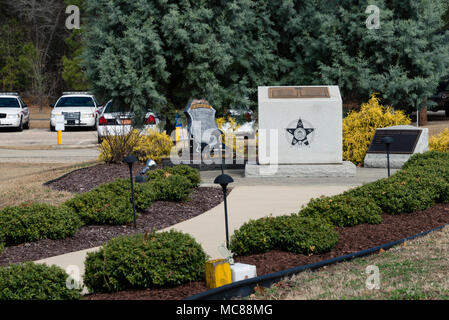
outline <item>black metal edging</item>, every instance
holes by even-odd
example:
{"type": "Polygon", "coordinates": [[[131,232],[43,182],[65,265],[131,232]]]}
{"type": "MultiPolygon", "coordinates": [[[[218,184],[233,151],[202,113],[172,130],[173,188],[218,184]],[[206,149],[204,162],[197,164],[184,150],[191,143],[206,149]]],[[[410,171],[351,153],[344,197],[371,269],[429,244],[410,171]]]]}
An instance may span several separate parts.
{"type": "Polygon", "coordinates": [[[440,230],[449,225],[449,223],[428,231],[379,246],[342,256],[306,265],[304,265],[281,271],[261,276],[254,278],[233,283],[188,297],[183,300],[225,300],[237,297],[244,297],[248,296],[254,292],[254,288],[258,285],[264,287],[268,287],[286,277],[308,270],[313,270],[336,263],[354,259],[355,258],[370,255],[381,250],[386,250],[405,242],[413,239],[422,237],[430,233],[440,230]]]}

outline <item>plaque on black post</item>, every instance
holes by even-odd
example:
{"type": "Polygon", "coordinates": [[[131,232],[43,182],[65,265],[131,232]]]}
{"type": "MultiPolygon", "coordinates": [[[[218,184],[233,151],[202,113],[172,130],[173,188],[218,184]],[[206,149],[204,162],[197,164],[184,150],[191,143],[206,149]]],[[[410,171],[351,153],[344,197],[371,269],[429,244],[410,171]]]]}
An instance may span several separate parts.
{"type": "Polygon", "coordinates": [[[369,148],[368,153],[386,153],[387,149],[386,145],[382,140],[386,137],[392,137],[394,140],[390,146],[390,154],[413,154],[421,134],[423,130],[377,130],[369,148]]]}

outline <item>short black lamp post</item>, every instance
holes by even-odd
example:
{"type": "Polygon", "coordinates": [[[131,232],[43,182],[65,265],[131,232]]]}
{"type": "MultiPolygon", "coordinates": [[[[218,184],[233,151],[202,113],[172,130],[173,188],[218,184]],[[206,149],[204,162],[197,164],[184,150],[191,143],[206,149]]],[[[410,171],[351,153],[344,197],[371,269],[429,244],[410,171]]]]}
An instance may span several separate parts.
{"type": "Polygon", "coordinates": [[[223,167],[222,165],[221,171],[222,169],[222,174],[215,178],[214,184],[219,184],[222,188],[224,194],[224,198],[225,218],[226,238],[226,245],[229,250],[229,230],[228,223],[227,202],[227,185],[235,181],[233,179],[231,176],[224,174],[223,167]]]}
{"type": "Polygon", "coordinates": [[[138,160],[136,157],[131,155],[124,158],[123,161],[124,163],[128,164],[130,172],[131,189],[132,203],[133,209],[134,223],[134,227],[136,230],[136,215],[135,204],[134,191],[133,174],[132,170],[133,164],[137,162],[138,160]]]}
{"type": "Polygon", "coordinates": [[[388,173],[388,177],[390,177],[390,146],[394,141],[393,137],[387,136],[382,139],[382,144],[383,142],[386,146],[387,156],[387,163],[388,173]]]}

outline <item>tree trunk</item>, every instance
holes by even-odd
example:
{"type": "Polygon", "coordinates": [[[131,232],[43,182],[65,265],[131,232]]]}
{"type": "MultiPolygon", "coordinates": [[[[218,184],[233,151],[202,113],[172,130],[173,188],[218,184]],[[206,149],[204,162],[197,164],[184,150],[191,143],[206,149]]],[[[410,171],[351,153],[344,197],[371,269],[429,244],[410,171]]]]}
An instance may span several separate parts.
{"type": "Polygon", "coordinates": [[[427,107],[425,102],[424,101],[423,106],[419,111],[418,117],[419,119],[419,126],[423,126],[427,125],[427,107]]]}

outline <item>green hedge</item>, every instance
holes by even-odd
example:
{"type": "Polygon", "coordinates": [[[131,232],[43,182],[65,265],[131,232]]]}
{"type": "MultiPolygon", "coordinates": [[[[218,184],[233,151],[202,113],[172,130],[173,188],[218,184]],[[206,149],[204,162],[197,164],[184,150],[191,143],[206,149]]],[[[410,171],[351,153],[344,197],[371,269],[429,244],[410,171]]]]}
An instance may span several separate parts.
{"type": "Polygon", "coordinates": [[[154,233],[143,235],[124,236],[111,240],[96,252],[88,253],[85,265],[84,283],[91,292],[111,292],[129,289],[140,289],[154,287],[181,285],[188,282],[201,280],[204,276],[204,270],[207,257],[202,248],[190,235],[171,230],[170,232],[154,233]]]}
{"type": "MultiPolygon", "coordinates": [[[[103,185],[99,186],[88,192],[76,196],[65,203],[65,205],[73,209],[81,218],[85,224],[96,224],[121,225],[129,223],[133,221],[133,213],[131,200],[131,188],[129,179],[117,179],[116,181],[103,185]]],[[[146,183],[134,183],[136,214],[138,215],[152,204],[155,200],[174,201],[182,201],[187,200],[193,188],[198,186],[200,181],[199,171],[184,165],[172,167],[165,170],[161,169],[150,171],[148,174],[150,181],[146,183]],[[166,175],[168,171],[170,175],[166,175]]]]}
{"type": "Polygon", "coordinates": [[[303,254],[315,254],[328,251],[335,247],[338,241],[338,235],[329,224],[321,220],[304,217],[294,214],[289,216],[271,217],[267,217],[256,220],[252,220],[246,223],[237,231],[232,235],[230,245],[232,252],[238,255],[261,253],[267,252],[274,249],[278,249],[294,253],[303,254]]]}
{"type": "Polygon", "coordinates": [[[66,283],[68,276],[63,269],[56,266],[49,266],[41,264],[36,264],[30,263],[17,264],[6,267],[0,267],[0,300],[79,300],[81,296],[81,289],[68,289],[66,283]]]}
{"type": "MultiPolygon", "coordinates": [[[[88,192],[78,195],[64,203],[65,205],[73,209],[80,217],[85,224],[99,224],[120,225],[133,222],[133,212],[131,200],[131,188],[129,179],[119,179],[115,181],[98,187],[88,192]]],[[[158,194],[148,183],[140,184],[135,183],[134,186],[135,194],[136,214],[150,206],[153,201],[157,200],[158,194]]]]}
{"type": "Polygon", "coordinates": [[[317,217],[339,227],[346,227],[366,223],[373,224],[377,224],[381,223],[382,219],[381,215],[382,211],[380,207],[372,199],[363,197],[349,196],[346,194],[328,197],[313,199],[300,212],[300,216],[311,217],[317,217]]]}
{"type": "Polygon", "coordinates": [[[167,201],[184,201],[188,199],[192,191],[191,184],[188,178],[183,176],[176,175],[172,175],[165,178],[161,178],[150,180],[149,184],[154,190],[158,200],[167,201]]]}
{"type": "Polygon", "coordinates": [[[6,245],[12,245],[35,241],[43,239],[62,239],[74,235],[79,227],[82,225],[80,218],[71,210],[65,206],[61,206],[57,207],[45,204],[22,204],[24,205],[13,207],[6,207],[0,211],[0,227],[6,245]]]}
{"type": "Polygon", "coordinates": [[[190,167],[186,165],[176,165],[178,166],[168,167],[163,169],[159,169],[147,172],[147,175],[150,180],[164,179],[168,176],[167,173],[171,175],[183,176],[189,180],[190,186],[191,188],[195,188],[199,186],[201,181],[200,174],[199,170],[190,167]]]}
{"type": "Polygon", "coordinates": [[[449,158],[448,154],[439,152],[429,152],[427,153],[414,155],[403,167],[400,171],[388,178],[379,180],[375,182],[356,188],[345,193],[345,195],[352,197],[356,196],[361,197],[370,198],[374,200],[384,213],[393,214],[398,214],[412,212],[419,210],[424,210],[430,207],[436,203],[445,203],[449,202],[449,158]]]}
{"type": "Polygon", "coordinates": [[[365,223],[377,224],[382,222],[382,213],[399,214],[427,209],[436,203],[449,203],[449,153],[435,152],[413,155],[402,169],[387,179],[382,179],[374,182],[348,191],[336,196],[313,199],[296,215],[276,218],[266,218],[246,223],[232,236],[232,249],[236,254],[241,255],[266,252],[273,249],[279,249],[292,252],[307,254],[328,251],[336,245],[336,235],[332,228],[336,226],[341,227],[348,227],[365,223]],[[298,222],[300,218],[309,218],[308,223],[298,222]],[[315,248],[312,253],[307,248],[315,248]]]}

